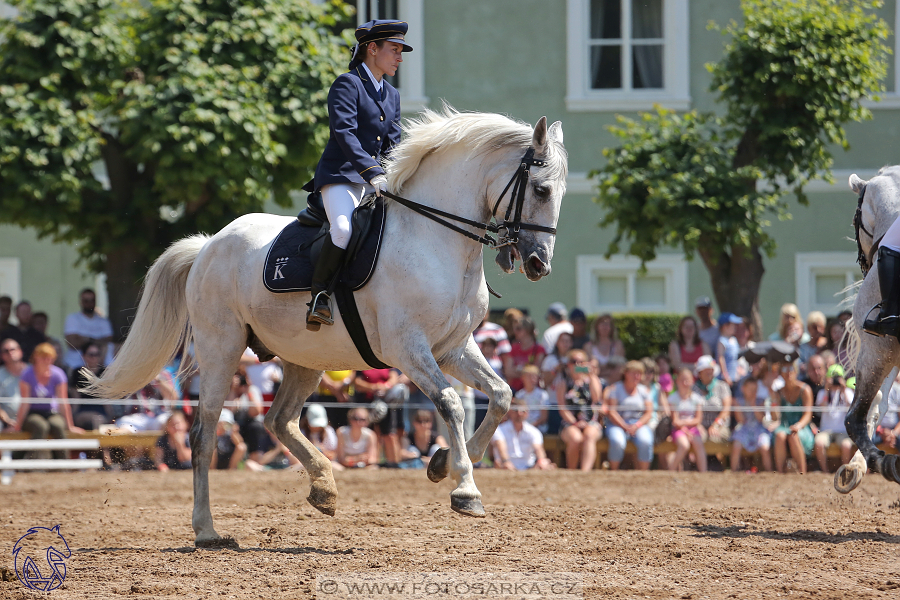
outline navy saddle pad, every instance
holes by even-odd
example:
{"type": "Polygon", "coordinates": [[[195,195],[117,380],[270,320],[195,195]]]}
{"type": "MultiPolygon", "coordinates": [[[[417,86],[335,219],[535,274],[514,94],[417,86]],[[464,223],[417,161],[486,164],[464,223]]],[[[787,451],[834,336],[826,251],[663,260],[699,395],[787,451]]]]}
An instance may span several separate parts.
{"type": "MultiPolygon", "coordinates": [[[[328,222],[312,224],[305,211],[300,216],[301,220],[296,219],[283,229],[273,241],[266,258],[263,277],[266,288],[274,293],[309,291],[316,260],[326,235],[330,235],[328,222]]],[[[384,199],[371,195],[366,197],[351,217],[353,231],[338,284],[353,291],[359,290],[368,283],[376,265],[382,241],[385,219],[384,199]]]]}

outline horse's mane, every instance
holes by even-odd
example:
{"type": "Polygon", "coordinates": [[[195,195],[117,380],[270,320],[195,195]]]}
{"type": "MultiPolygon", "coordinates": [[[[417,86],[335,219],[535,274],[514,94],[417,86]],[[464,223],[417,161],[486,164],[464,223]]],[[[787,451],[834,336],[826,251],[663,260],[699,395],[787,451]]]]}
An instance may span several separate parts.
{"type": "MultiPolygon", "coordinates": [[[[402,127],[406,135],[402,141],[393,148],[385,166],[391,191],[398,194],[405,183],[417,170],[421,162],[429,155],[463,143],[472,155],[508,146],[527,148],[532,142],[533,130],[532,126],[499,114],[458,111],[445,103],[441,111],[424,110],[418,118],[411,119],[402,127]]],[[[552,143],[547,146],[560,152],[550,151],[547,176],[551,178],[565,177],[565,160],[555,160],[556,155],[565,156],[560,143],[552,143]]]]}

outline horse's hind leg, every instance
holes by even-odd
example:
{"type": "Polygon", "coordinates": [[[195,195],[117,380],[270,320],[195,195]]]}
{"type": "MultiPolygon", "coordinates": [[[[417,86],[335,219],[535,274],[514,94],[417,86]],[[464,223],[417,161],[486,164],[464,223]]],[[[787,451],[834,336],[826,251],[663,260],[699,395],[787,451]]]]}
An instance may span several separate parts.
{"type": "Polygon", "coordinates": [[[192,526],[195,533],[195,545],[200,546],[213,544],[221,539],[214,529],[209,500],[209,470],[216,443],[216,430],[221,411],[228,394],[234,374],[238,368],[241,355],[246,345],[246,335],[239,325],[228,331],[217,330],[212,333],[204,329],[197,329],[202,323],[194,323],[195,354],[201,370],[200,401],[190,432],[190,441],[192,456],[194,499],[192,526]]]}
{"type": "Polygon", "coordinates": [[[315,390],[321,378],[322,372],[313,370],[290,363],[283,363],[284,377],[271,408],[265,419],[265,424],[304,466],[311,476],[311,487],[307,501],[320,512],[334,517],[336,507],[337,489],[333,476],[331,463],[299,430],[299,419],[302,408],[306,400],[315,390]]]}
{"type": "MultiPolygon", "coordinates": [[[[485,392],[490,397],[487,414],[475,433],[467,442],[467,451],[469,458],[473,463],[481,460],[494,433],[502,418],[509,411],[512,395],[510,387],[493,369],[487,362],[474,339],[470,336],[463,354],[458,361],[443,365],[443,370],[465,384],[485,392]]],[[[448,449],[439,449],[429,463],[428,478],[436,482],[445,478],[449,470],[447,459],[448,449]]]]}

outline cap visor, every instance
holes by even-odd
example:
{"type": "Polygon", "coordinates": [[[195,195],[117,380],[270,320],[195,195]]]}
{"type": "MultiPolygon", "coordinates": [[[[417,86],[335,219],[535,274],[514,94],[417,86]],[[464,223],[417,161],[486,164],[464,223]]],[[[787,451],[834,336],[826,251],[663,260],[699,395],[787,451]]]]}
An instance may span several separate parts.
{"type": "Polygon", "coordinates": [[[391,42],[401,44],[403,47],[403,52],[412,52],[413,48],[406,43],[403,39],[391,38],[383,40],[386,42],[391,42]]]}

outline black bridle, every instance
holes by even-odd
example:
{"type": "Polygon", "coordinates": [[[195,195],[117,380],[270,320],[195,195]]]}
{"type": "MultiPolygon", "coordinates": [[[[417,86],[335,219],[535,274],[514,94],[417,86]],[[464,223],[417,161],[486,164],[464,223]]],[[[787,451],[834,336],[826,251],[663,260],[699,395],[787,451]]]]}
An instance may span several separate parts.
{"type": "Polygon", "coordinates": [[[857,261],[860,267],[864,278],[872,266],[874,261],[874,254],[878,247],[883,236],[876,240],[873,233],[867,230],[862,221],[862,208],[867,186],[864,185],[859,193],[858,204],[853,220],[853,224],[855,231],[855,237],[858,248],[858,256],[857,261]],[[860,240],[860,230],[868,235],[873,241],[872,245],[868,254],[864,253],[860,240]]]}
{"type": "Polygon", "coordinates": [[[529,147],[515,172],[494,205],[491,221],[486,223],[472,220],[409,200],[385,191],[383,195],[416,212],[435,221],[442,225],[467,237],[497,250],[505,246],[517,243],[520,230],[537,231],[556,235],[556,228],[521,222],[528,178],[531,166],[544,167],[547,162],[534,158],[535,149],[529,147]],[[512,186],[510,202],[501,225],[496,222],[496,214],[502,200],[512,186]],[[484,236],[475,234],[445,220],[450,219],[485,231],[484,236]],[[497,240],[486,232],[499,234],[497,240]]]}

